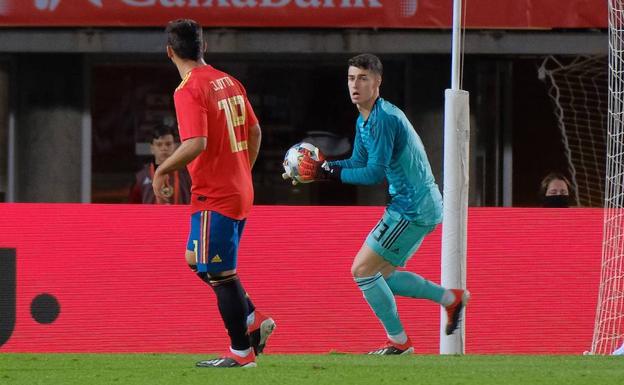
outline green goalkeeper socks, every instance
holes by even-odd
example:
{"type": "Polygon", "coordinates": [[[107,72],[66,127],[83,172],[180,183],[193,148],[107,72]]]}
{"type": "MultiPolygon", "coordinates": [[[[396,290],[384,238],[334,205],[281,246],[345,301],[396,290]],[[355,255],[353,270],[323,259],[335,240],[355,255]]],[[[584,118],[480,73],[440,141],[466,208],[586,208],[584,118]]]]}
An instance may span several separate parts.
{"type": "Polygon", "coordinates": [[[404,330],[398,315],[397,308],[394,296],[390,288],[384,279],[380,272],[375,275],[370,277],[354,278],[359,287],[363,293],[366,300],[376,315],[383,325],[388,335],[391,336],[403,335],[404,330]]]}
{"type": "Polygon", "coordinates": [[[406,297],[429,299],[437,303],[442,304],[446,289],[414,273],[407,271],[399,271],[397,270],[385,279],[386,282],[393,294],[406,297]]]}

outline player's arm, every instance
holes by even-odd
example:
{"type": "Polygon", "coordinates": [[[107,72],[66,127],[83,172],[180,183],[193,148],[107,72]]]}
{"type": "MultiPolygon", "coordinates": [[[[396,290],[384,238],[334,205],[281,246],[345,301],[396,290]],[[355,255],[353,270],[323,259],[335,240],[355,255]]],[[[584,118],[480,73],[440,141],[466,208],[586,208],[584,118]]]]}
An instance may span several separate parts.
{"type": "Polygon", "coordinates": [[[394,144],[394,136],[395,130],[392,124],[382,124],[381,122],[371,134],[373,137],[373,148],[367,153],[361,141],[356,139],[352,158],[342,164],[353,167],[342,167],[340,162],[315,162],[309,157],[304,157],[300,165],[300,174],[307,177],[312,180],[334,180],[349,184],[364,185],[373,185],[381,183],[385,178],[385,169],[389,165],[392,155],[394,144]]]}
{"type": "Polygon", "coordinates": [[[357,168],[366,167],[368,156],[359,133],[356,128],[356,134],[352,156],[348,159],[332,161],[315,161],[307,153],[300,162],[299,168],[300,176],[311,181],[319,181],[328,180],[341,181],[342,168],[357,168]]]}
{"type": "Polygon", "coordinates": [[[155,173],[167,174],[173,171],[183,168],[200,154],[207,146],[207,137],[194,137],[186,140],[176,149],[172,155],[168,158],[157,168],[155,173]]]}
{"type": "Polygon", "coordinates": [[[362,142],[359,132],[356,127],[356,134],[354,142],[354,146],[351,157],[347,159],[332,161],[328,161],[327,163],[330,167],[337,166],[344,168],[357,168],[364,167],[367,163],[368,155],[362,142]]]}
{"type": "Polygon", "coordinates": [[[366,164],[362,167],[342,169],[341,180],[344,183],[360,185],[373,185],[381,183],[386,178],[385,169],[389,166],[394,147],[394,139],[396,131],[395,122],[393,121],[384,120],[379,122],[375,130],[371,131],[372,141],[372,147],[368,153],[368,158],[366,164]]]}
{"type": "Polygon", "coordinates": [[[250,166],[252,169],[258,157],[261,141],[261,129],[253,108],[250,102],[244,87],[240,82],[236,81],[243,93],[245,101],[245,112],[247,123],[249,127],[247,140],[248,144],[248,153],[250,166]]]}
{"type": "MultiPolygon", "coordinates": [[[[315,168],[312,172],[315,180],[334,180],[349,184],[364,185],[373,185],[381,183],[385,178],[385,171],[391,160],[394,144],[395,128],[392,123],[384,122],[380,122],[376,128],[371,133],[373,147],[368,151],[365,150],[361,139],[357,134],[352,158],[344,163],[348,167],[342,167],[338,162],[327,162],[323,164],[314,164],[315,168]]],[[[311,165],[306,164],[303,168],[312,169],[311,165]]],[[[309,161],[306,158],[304,162],[309,161]]]]}
{"type": "Polygon", "coordinates": [[[259,124],[254,124],[249,129],[248,146],[249,158],[251,169],[253,167],[257,159],[260,147],[261,139],[261,130],[259,124]]]}
{"type": "Polygon", "coordinates": [[[180,136],[182,143],[171,156],[164,161],[156,170],[152,183],[155,195],[159,198],[166,198],[162,191],[163,187],[169,187],[168,174],[185,166],[198,156],[206,147],[208,134],[207,112],[200,101],[200,97],[197,90],[186,88],[181,88],[174,93],[174,101],[180,136]]]}
{"type": "Polygon", "coordinates": [[[173,154],[162,163],[155,171],[152,183],[155,195],[159,198],[166,200],[170,198],[163,194],[162,188],[169,186],[168,174],[174,171],[184,167],[194,159],[206,148],[207,142],[207,137],[194,137],[186,140],[175,150],[173,154]]]}

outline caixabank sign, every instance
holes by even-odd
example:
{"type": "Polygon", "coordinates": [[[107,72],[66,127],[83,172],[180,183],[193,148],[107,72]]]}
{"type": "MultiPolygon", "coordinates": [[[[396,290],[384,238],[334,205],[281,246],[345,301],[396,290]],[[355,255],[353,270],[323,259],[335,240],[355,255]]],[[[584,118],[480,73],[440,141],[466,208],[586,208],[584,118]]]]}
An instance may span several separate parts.
{"type": "MultiPolygon", "coordinates": [[[[212,290],[189,270],[183,257],[190,220],[187,206],[44,204],[0,204],[0,352],[223,352],[229,345],[212,290]]],[[[525,209],[482,208],[469,210],[467,280],[472,296],[466,315],[466,349],[467,353],[579,354],[590,347],[599,285],[603,212],[599,209],[525,209]]],[[[258,309],[274,317],[278,326],[266,351],[270,353],[290,353],[365,352],[385,339],[385,334],[350,275],[351,262],[368,233],[383,214],[383,207],[333,207],[255,206],[246,225],[239,255],[239,273],[242,282],[258,309]]],[[[440,306],[422,299],[398,298],[398,311],[418,353],[438,353],[440,306]]],[[[438,283],[440,275],[440,226],[425,241],[406,268],[438,283]]]]}
{"type": "MultiPolygon", "coordinates": [[[[221,0],[0,0],[0,25],[9,26],[163,26],[167,21],[177,18],[194,18],[207,27],[318,27],[341,28],[450,28],[452,18],[452,0],[221,0]]],[[[607,3],[603,0],[520,0],[512,1],[470,0],[466,12],[466,25],[470,28],[508,28],[512,29],[559,28],[607,28],[607,3]]]]}

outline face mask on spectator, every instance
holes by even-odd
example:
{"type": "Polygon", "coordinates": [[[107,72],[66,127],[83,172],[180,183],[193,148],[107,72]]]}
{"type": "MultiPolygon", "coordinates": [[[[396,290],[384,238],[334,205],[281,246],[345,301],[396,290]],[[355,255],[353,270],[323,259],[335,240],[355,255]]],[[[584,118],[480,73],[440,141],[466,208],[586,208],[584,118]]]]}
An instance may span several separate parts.
{"type": "Polygon", "coordinates": [[[543,200],[543,207],[554,208],[564,208],[569,207],[569,196],[565,195],[551,195],[549,196],[545,196],[543,200]]]}

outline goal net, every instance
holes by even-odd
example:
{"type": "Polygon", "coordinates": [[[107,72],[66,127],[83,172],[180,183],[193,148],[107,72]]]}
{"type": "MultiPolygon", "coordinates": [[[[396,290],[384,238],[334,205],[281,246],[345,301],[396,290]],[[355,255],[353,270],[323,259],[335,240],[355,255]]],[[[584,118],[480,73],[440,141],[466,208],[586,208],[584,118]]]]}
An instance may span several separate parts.
{"type": "Polygon", "coordinates": [[[606,153],[608,82],[607,57],[603,56],[560,58],[548,56],[543,62],[538,72],[539,78],[547,84],[549,96],[552,100],[568,163],[568,170],[573,188],[574,200],[582,207],[599,207],[603,205],[606,153]]]}
{"type": "Polygon", "coordinates": [[[624,225],[622,211],[624,204],[624,130],[622,118],[624,111],[624,0],[608,0],[609,26],[608,89],[607,153],[604,198],[604,223],[601,274],[597,307],[591,353],[596,354],[611,354],[622,344],[624,336],[624,225]]]}

